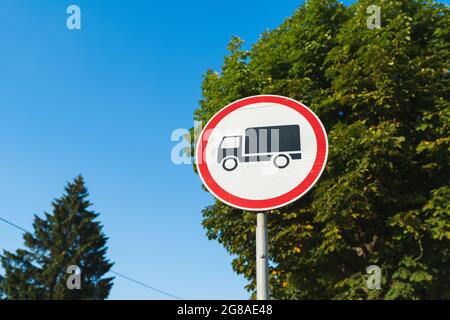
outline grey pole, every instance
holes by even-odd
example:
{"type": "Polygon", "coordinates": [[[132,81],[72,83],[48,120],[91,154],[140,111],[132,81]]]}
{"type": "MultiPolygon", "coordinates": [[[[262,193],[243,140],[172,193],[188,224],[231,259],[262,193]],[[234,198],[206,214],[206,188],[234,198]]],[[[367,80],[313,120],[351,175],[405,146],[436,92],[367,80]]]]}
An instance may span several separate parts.
{"type": "Polygon", "coordinates": [[[269,300],[268,277],[268,248],[267,225],[267,212],[261,212],[257,214],[256,241],[256,271],[257,293],[257,300],[269,300]]]}

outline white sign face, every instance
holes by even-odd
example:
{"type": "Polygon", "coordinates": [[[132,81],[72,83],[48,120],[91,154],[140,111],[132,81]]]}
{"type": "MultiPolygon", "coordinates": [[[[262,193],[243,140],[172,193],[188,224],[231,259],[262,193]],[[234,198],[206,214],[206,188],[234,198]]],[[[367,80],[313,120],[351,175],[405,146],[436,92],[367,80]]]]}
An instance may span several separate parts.
{"type": "Polygon", "coordinates": [[[236,101],[219,111],[207,124],[200,135],[196,152],[197,169],[205,185],[211,193],[224,203],[244,210],[262,211],[281,207],[299,198],[309,190],[319,178],[325,166],[328,147],[326,133],[319,119],[310,109],[298,102],[284,97],[263,95],[251,97],[236,101]]]}

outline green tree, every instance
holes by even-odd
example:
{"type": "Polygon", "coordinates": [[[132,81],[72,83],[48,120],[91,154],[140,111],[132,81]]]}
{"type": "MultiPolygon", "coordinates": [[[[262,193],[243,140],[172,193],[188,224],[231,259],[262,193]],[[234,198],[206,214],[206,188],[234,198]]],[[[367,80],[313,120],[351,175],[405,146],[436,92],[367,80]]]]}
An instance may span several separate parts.
{"type": "Polygon", "coordinates": [[[1,260],[5,273],[4,278],[1,284],[1,289],[8,299],[103,299],[107,298],[112,287],[112,277],[103,277],[110,269],[112,265],[105,256],[107,249],[106,243],[107,239],[102,231],[102,226],[96,219],[99,214],[89,210],[91,203],[87,200],[88,192],[81,174],[72,183],[68,183],[65,189],[65,194],[60,198],[54,200],[52,204],[53,210],[52,214],[46,213],[43,219],[35,216],[33,226],[35,234],[25,233],[24,237],[26,249],[18,249],[15,253],[4,251],[1,260]],[[67,268],[72,265],[78,266],[81,272],[81,289],[68,290],[67,281],[72,274],[67,272],[67,268]]]}
{"type": "MultiPolygon", "coordinates": [[[[207,71],[202,86],[203,98],[193,117],[204,123],[223,106],[237,99],[256,94],[279,94],[298,99],[311,107],[325,123],[329,140],[329,157],[326,169],[319,182],[308,194],[296,202],[269,214],[270,284],[272,298],[284,299],[421,299],[450,298],[450,215],[449,158],[450,87],[448,70],[450,65],[450,17],[448,7],[431,1],[403,0],[392,1],[362,0],[347,8],[332,0],[312,0],[300,8],[277,29],[263,33],[259,41],[249,50],[243,50],[243,40],[233,37],[220,72],[207,71]],[[368,290],[366,268],[374,264],[382,268],[382,290],[368,290]],[[367,29],[367,7],[374,4],[381,7],[381,29],[367,29]]],[[[203,210],[203,224],[210,239],[218,240],[235,257],[232,264],[234,270],[249,280],[247,289],[255,294],[255,213],[238,210],[217,202],[203,210]]]]}
{"type": "Polygon", "coordinates": [[[2,284],[4,280],[4,276],[3,278],[0,274],[0,300],[1,300],[5,299],[5,295],[3,291],[2,290],[2,284]]]}

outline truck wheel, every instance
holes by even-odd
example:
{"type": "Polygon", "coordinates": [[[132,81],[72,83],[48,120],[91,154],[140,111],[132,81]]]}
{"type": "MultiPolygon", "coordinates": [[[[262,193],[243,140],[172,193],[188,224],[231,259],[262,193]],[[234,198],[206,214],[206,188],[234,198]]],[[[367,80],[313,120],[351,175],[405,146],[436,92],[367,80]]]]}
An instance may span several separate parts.
{"type": "Polygon", "coordinates": [[[232,157],[224,159],[222,163],[222,167],[227,171],[233,171],[238,166],[238,162],[236,158],[230,158],[232,157]]]}
{"type": "Polygon", "coordinates": [[[282,155],[277,155],[273,158],[273,162],[276,167],[280,169],[286,168],[289,165],[290,161],[289,157],[287,155],[281,154],[282,155]]]}

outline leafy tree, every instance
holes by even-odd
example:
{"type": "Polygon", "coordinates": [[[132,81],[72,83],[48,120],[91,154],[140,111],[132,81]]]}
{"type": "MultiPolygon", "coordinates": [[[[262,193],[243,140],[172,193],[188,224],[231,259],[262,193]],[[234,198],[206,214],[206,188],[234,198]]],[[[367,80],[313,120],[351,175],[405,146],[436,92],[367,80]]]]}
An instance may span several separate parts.
{"type": "Polygon", "coordinates": [[[1,284],[1,289],[8,299],[103,299],[107,298],[112,287],[113,278],[103,277],[113,266],[105,256],[107,250],[106,243],[107,239],[103,233],[101,224],[96,219],[99,214],[89,210],[91,204],[87,199],[88,193],[82,176],[78,176],[72,183],[68,183],[65,189],[65,193],[61,198],[54,200],[52,204],[53,210],[52,214],[46,213],[43,219],[35,216],[33,225],[35,234],[26,233],[24,237],[26,249],[19,249],[15,253],[4,251],[1,261],[5,272],[5,277],[1,284]],[[68,290],[67,281],[72,274],[67,272],[67,268],[72,265],[78,266],[81,272],[81,289],[68,290]]]}
{"type": "MultiPolygon", "coordinates": [[[[325,123],[329,140],[329,158],[325,171],[317,185],[305,196],[291,205],[269,212],[270,284],[272,298],[282,299],[450,299],[450,218],[449,155],[450,89],[448,68],[450,64],[450,16],[448,7],[431,1],[403,0],[361,0],[347,8],[333,0],[312,0],[300,8],[277,29],[263,33],[259,41],[249,50],[243,49],[243,41],[238,38],[232,39],[220,73],[208,70],[202,85],[203,98],[193,117],[204,123],[223,106],[237,99],[256,94],[279,94],[298,99],[311,107],[325,123]],[[382,290],[368,290],[366,268],[374,264],[382,268],[382,290]],[[367,29],[367,6],[380,5],[382,21],[381,29],[367,29]]],[[[218,240],[235,257],[232,264],[235,271],[250,280],[247,289],[255,294],[255,213],[238,210],[217,202],[203,210],[203,224],[210,239],[218,240]]]]}

